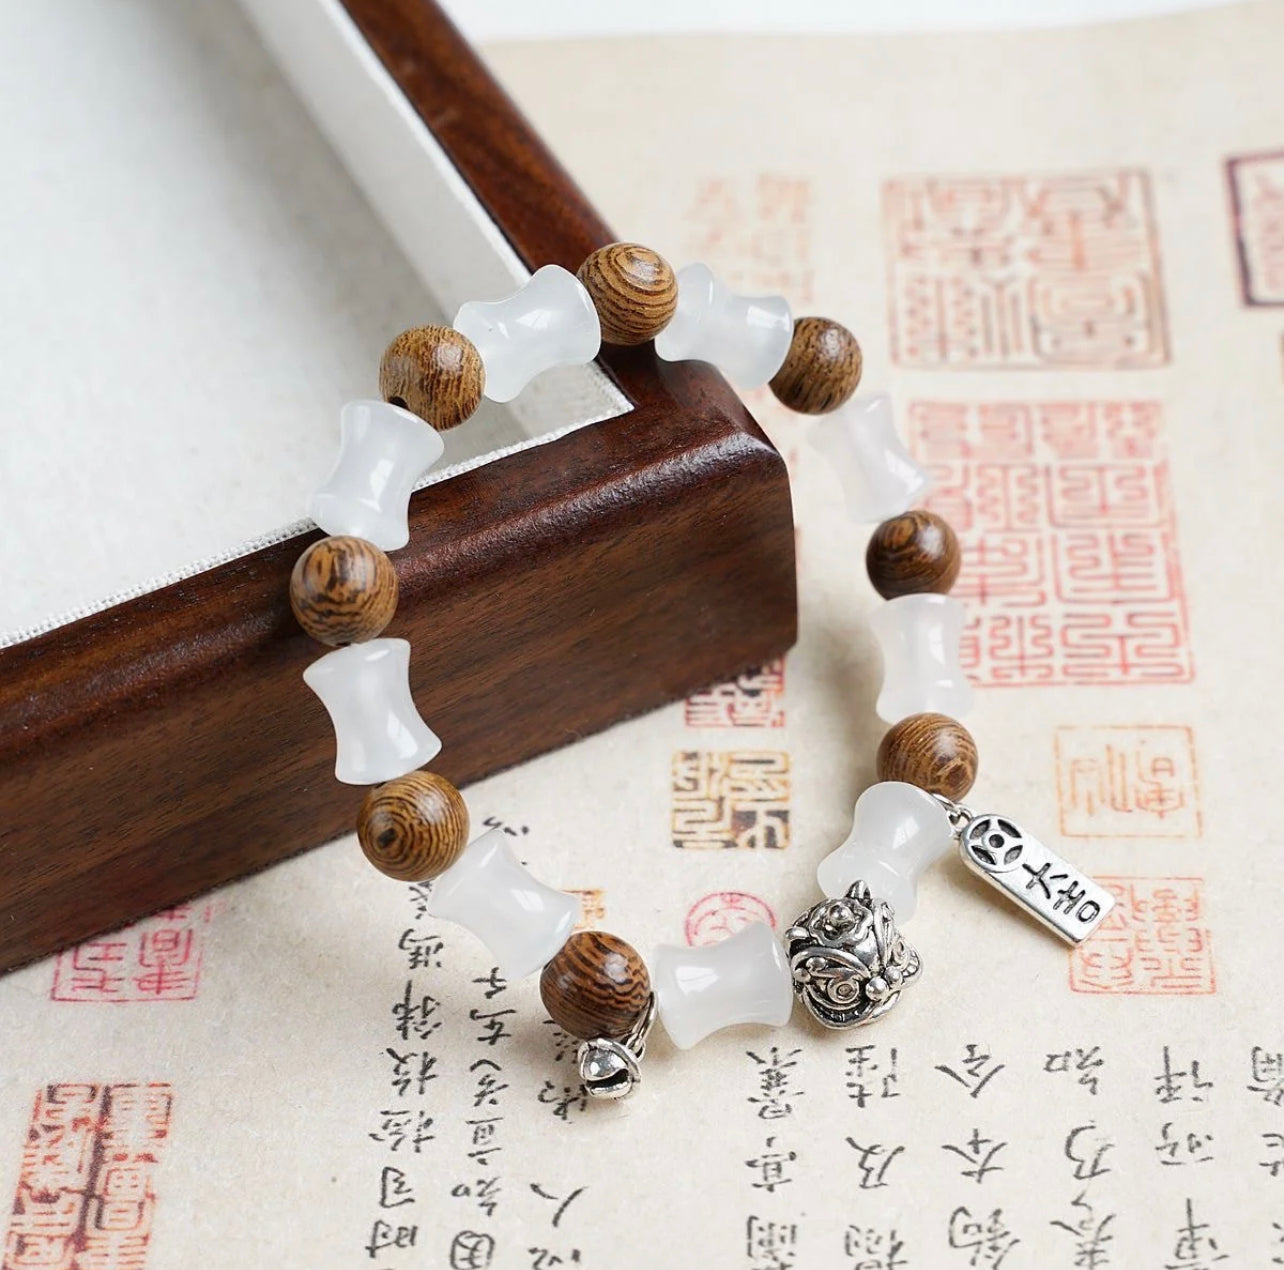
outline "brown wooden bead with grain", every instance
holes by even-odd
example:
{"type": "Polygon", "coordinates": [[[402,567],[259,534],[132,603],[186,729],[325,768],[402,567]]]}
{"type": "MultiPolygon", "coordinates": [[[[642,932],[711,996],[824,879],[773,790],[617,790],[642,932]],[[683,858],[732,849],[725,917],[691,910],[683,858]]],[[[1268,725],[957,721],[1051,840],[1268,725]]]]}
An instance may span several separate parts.
{"type": "Polygon", "coordinates": [[[859,343],[849,330],[839,323],[822,317],[809,316],[796,319],[790,347],[782,365],[770,382],[770,388],[780,402],[791,410],[808,414],[827,413],[841,406],[853,395],[861,378],[863,359],[859,343]]]}
{"type": "Polygon", "coordinates": [[[957,579],[961,562],[961,551],[955,533],[945,520],[930,511],[916,509],[884,521],[875,530],[867,546],[866,563],[868,575],[876,591],[885,599],[921,592],[946,593],[957,579]]]}
{"type": "Polygon", "coordinates": [[[389,781],[368,792],[359,813],[357,831],[361,848],[369,862],[383,874],[403,882],[422,882],[437,877],[457,861],[467,845],[470,821],[466,805],[456,786],[434,772],[418,770],[389,781]]]}
{"type": "Polygon", "coordinates": [[[879,781],[902,781],[953,800],[962,799],[973,786],[978,768],[978,752],[973,738],[964,726],[948,716],[934,713],[922,713],[908,716],[895,724],[882,739],[877,756],[877,773],[879,781]]]}
{"type": "Polygon", "coordinates": [[[485,382],[484,366],[478,350],[465,336],[448,327],[429,325],[409,329],[396,336],[384,352],[379,370],[379,389],[385,400],[409,410],[438,430],[447,430],[464,422],[476,411],[482,399],[485,382]]]}
{"type": "Polygon", "coordinates": [[[646,1008],[651,994],[650,976],[640,955],[628,942],[606,932],[588,931],[573,934],[541,973],[540,990],[543,1005],[554,1022],[570,1035],[585,1040],[600,1038],[619,1040],[626,1036],[646,1008]]]}
{"type": "Polygon", "coordinates": [[[598,249],[586,258],[577,272],[578,279],[588,292],[598,313],[602,340],[610,345],[637,345],[652,339],[664,329],[676,310],[678,295],[676,275],[666,260],[650,248],[635,243],[617,242],[598,249]]]}
{"type": "Polygon", "coordinates": [[[291,608],[302,629],[318,642],[334,646],[366,641],[380,635],[395,614],[398,598],[398,579],[389,557],[379,548],[366,540],[349,536],[331,536],[315,542],[300,555],[293,568],[289,590],[291,608]]]}

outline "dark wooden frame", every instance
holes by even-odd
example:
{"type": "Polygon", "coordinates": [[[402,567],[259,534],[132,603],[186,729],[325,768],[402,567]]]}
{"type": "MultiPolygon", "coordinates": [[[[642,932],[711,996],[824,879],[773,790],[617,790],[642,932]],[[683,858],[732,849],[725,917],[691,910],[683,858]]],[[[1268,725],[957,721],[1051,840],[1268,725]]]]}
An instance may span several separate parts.
{"type": "MultiPolygon", "coordinates": [[[[706,366],[660,364],[648,347],[603,350],[602,363],[635,407],[631,412],[473,470],[425,491],[412,502],[411,546],[397,555],[402,604],[389,632],[412,640],[412,687],[425,716],[447,742],[436,768],[461,785],[782,654],[796,635],[793,523],[785,465],[728,387],[706,366]]],[[[285,591],[293,562],[309,537],[268,548],[0,652],[0,971],[178,902],[350,830],[363,792],[333,780],[333,734],[299,673],[318,652],[291,619],[285,591]]],[[[440,11],[427,0],[346,0],[354,21],[523,259],[532,266],[552,261],[574,269],[589,251],[614,237],[440,11]]]]}

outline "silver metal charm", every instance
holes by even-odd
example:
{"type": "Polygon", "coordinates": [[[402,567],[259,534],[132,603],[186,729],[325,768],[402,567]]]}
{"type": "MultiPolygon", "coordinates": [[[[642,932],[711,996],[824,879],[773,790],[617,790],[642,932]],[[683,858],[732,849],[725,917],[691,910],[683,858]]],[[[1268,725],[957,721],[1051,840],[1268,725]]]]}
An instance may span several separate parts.
{"type": "Polygon", "coordinates": [[[975,814],[955,804],[946,804],[959,814],[951,817],[959,834],[960,850],[964,863],[1069,943],[1077,944],[1092,934],[1114,905],[1115,897],[1006,816],[994,813],[975,814]]]}
{"type": "Polygon", "coordinates": [[[921,959],[896,928],[892,909],[886,902],[873,898],[867,883],[857,880],[842,898],[821,901],[799,917],[784,935],[796,994],[815,1019],[828,1028],[843,1028],[867,1023],[889,1011],[899,998],[901,990],[921,973],[921,959]]]}
{"type": "Polygon", "coordinates": [[[581,1042],[577,1052],[578,1073],[586,1093],[594,1098],[617,1100],[628,1096],[640,1080],[640,1063],[644,1056],[647,1039],[657,1019],[657,1001],[652,992],[646,1007],[629,1033],[621,1040],[598,1038],[581,1042]]]}

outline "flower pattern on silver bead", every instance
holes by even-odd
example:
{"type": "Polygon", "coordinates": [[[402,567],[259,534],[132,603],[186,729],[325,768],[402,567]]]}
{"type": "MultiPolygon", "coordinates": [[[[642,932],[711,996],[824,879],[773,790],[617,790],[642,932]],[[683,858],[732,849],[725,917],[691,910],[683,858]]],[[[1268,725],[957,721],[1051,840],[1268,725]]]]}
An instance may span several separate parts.
{"type": "Polygon", "coordinates": [[[786,931],[785,942],[796,993],[816,1021],[829,1028],[843,1028],[867,1023],[890,1010],[904,989],[921,971],[921,959],[896,928],[892,908],[884,901],[873,898],[866,882],[855,881],[841,898],[825,900],[809,909],[786,931]]]}

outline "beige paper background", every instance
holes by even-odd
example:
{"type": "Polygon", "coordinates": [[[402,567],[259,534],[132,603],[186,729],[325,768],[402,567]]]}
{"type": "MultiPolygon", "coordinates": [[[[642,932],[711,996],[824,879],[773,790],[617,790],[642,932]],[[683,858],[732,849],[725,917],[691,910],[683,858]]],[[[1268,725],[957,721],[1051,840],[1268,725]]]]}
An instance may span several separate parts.
{"type": "MultiPolygon", "coordinates": [[[[864,1034],[822,1035],[808,1026],[722,1035],[683,1055],[657,1037],[641,1091],[623,1106],[553,1113],[572,1072],[555,1054],[531,981],[482,1001],[486,956],[468,936],[446,931],[441,967],[409,970],[402,932],[425,933],[407,890],[375,876],[349,838],[220,893],[207,922],[183,916],[202,941],[199,983],[187,1001],[53,1001],[65,965],[37,964],[0,983],[0,1193],[16,1193],[33,1097],[43,1082],[168,1082],[173,1099],[167,1137],[149,1181],[147,1265],[444,1266],[469,1263],[452,1240],[463,1230],[494,1236],[493,1266],[702,1264],[735,1267],[1075,1267],[1072,1200],[1083,1193],[1112,1238],[1097,1265],[1265,1267],[1284,1255],[1284,1180],[1262,1164],[1281,1155],[1263,1135],[1284,1132],[1284,1108],[1251,1091],[1253,1046],[1284,1051],[1274,787],[1279,755],[1275,475],[1281,467],[1279,310],[1241,302],[1225,160],[1284,146],[1278,70],[1284,14],[1274,5],[1047,35],[869,38],[690,38],[489,48],[490,62],[614,226],[682,261],[696,254],[747,286],[792,282],[796,310],[834,313],[861,336],[868,387],[888,386],[906,420],[913,402],[1160,402],[1194,679],[1180,684],[982,688],[969,722],[983,753],[975,803],[1006,810],[1095,875],[1201,879],[1216,991],[1190,995],[1071,992],[1066,951],[949,861],[929,873],[909,932],[924,957],[926,976],[886,1022],[864,1034]],[[1171,360],[1155,369],[927,371],[892,363],[882,183],[927,175],[1047,175],[1123,168],[1149,173],[1171,360]],[[1198,775],[1177,781],[1199,807],[1202,832],[1181,837],[1062,837],[1056,747],[1060,728],[1189,728],[1198,775]],[[859,1106],[847,1095],[847,1046],[896,1047],[900,1096],[859,1106]],[[478,1058],[503,1066],[491,1165],[469,1161],[478,1058]],[[417,1154],[369,1138],[396,1106],[431,1114],[435,1137],[417,1154]],[[439,1003],[426,1043],[402,1043],[391,1010],[409,980],[439,1003]],[[1020,1241],[1008,1254],[949,1245],[957,1210],[985,1223],[994,1215],[1020,1241]],[[790,1114],[760,1119],[760,1063],[774,1045],[789,1062],[790,1114]],[[1103,1176],[1077,1180],[1064,1141],[1083,1125],[1110,1142],[1103,1176]],[[393,1092],[387,1046],[436,1057],[424,1094],[393,1092]],[[1096,1046],[1104,1062],[1095,1096],[1068,1074],[1044,1072],[1048,1054],[1096,1046]],[[969,1043],[1004,1066],[975,1098],[936,1067],[958,1065],[969,1043]],[[1154,1094],[1166,1044],[1172,1065],[1213,1083],[1169,1104],[1154,1094]],[[980,1184],[952,1151],[974,1132],[1005,1145],[980,1184]],[[864,1189],[851,1140],[897,1153],[880,1188],[864,1189]],[[414,1247],[364,1251],[378,1219],[417,1227],[414,1247]],[[510,1037],[486,1047],[470,1009],[513,1008],[510,1037]],[[380,1209],[381,1169],[402,1168],[416,1202],[380,1209]],[[794,1156],[774,1193],[754,1187],[771,1152],[794,1156]],[[492,1216],[468,1193],[481,1177],[501,1179],[492,1216]],[[1163,1165],[1164,1124],[1185,1150],[1183,1164],[1163,1165]],[[775,1261],[748,1244],[772,1223],[778,1237],[775,1261]],[[1189,1198],[1203,1244],[1180,1241],[1189,1198]]],[[[873,778],[877,657],[865,619],[876,601],[860,566],[866,531],[845,521],[837,486],[804,439],[808,426],[755,395],[753,404],[792,464],[799,533],[801,639],[787,660],[783,728],[692,728],[680,703],[470,789],[475,824],[494,816],[513,829],[535,871],[555,885],[603,891],[606,925],[643,947],[682,939],[688,909],[711,891],[760,895],[784,921],[814,899],[813,866],[846,832],[854,798],[873,778]],[[790,756],[790,843],[784,850],[679,851],[671,843],[673,754],[691,751],[777,751],[790,756]]],[[[128,981],[144,941],[137,933],[123,940],[128,981]]],[[[1171,822],[1134,812],[1147,833],[1171,822]]]]}

